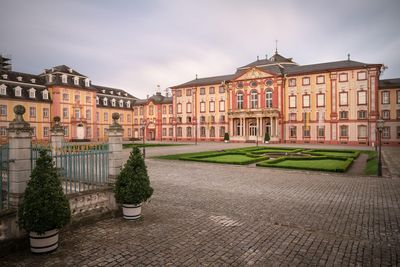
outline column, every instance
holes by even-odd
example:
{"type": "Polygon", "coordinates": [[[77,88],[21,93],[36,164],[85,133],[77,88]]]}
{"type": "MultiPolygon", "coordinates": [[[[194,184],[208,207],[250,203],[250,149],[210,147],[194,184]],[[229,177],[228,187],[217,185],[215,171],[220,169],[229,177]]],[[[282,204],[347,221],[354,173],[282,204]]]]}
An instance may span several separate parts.
{"type": "Polygon", "coordinates": [[[278,117],[275,117],[275,136],[278,137],[278,117]]]}
{"type": "Polygon", "coordinates": [[[122,139],[124,130],[120,124],[116,121],[119,119],[119,113],[113,113],[112,116],[113,122],[110,126],[108,130],[109,155],[109,182],[114,184],[116,176],[120,173],[122,165],[122,139]]]}
{"type": "Polygon", "coordinates": [[[17,208],[22,199],[25,190],[31,174],[31,143],[32,129],[28,122],[24,121],[23,116],[25,109],[21,104],[14,107],[15,118],[9,125],[8,131],[9,149],[9,186],[10,208],[17,208]]]}
{"type": "Polygon", "coordinates": [[[274,136],[273,125],[273,117],[271,116],[269,117],[270,125],[270,137],[273,137],[274,136]]]}

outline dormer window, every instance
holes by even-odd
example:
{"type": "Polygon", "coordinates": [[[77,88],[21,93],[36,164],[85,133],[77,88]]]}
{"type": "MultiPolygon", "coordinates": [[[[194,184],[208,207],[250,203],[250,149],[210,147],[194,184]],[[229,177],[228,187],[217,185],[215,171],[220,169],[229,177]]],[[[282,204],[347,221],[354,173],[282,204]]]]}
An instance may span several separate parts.
{"type": "Polygon", "coordinates": [[[31,83],[36,83],[36,79],[32,78],[31,81],[31,83]]]}
{"type": "Polygon", "coordinates": [[[22,77],[20,76],[18,76],[17,79],[18,81],[22,81],[22,77]]]}
{"type": "Polygon", "coordinates": [[[99,98],[100,97],[96,96],[96,103],[98,106],[99,102],[99,98]]]}
{"type": "Polygon", "coordinates": [[[6,95],[6,90],[7,86],[3,84],[1,85],[0,86],[0,95],[6,95]]]}
{"type": "Polygon", "coordinates": [[[105,93],[105,90],[103,88],[102,93],[105,93]]]}
{"type": "Polygon", "coordinates": [[[62,77],[62,83],[67,83],[67,75],[63,74],[62,77]]]}
{"type": "Polygon", "coordinates": [[[112,96],[113,95],[113,91],[112,90],[109,92],[112,96]]]}
{"type": "Polygon", "coordinates": [[[115,106],[116,105],[116,101],[117,100],[113,99],[111,101],[112,106],[115,106]]]}
{"type": "Polygon", "coordinates": [[[54,75],[50,74],[48,76],[48,82],[51,83],[53,82],[53,76],[54,75]]]}
{"type": "Polygon", "coordinates": [[[108,100],[109,99],[105,98],[103,100],[103,105],[106,106],[107,106],[108,102],[108,100]]]}
{"type": "Polygon", "coordinates": [[[87,77],[85,80],[85,87],[90,87],[90,81],[87,77]]]}
{"type": "Polygon", "coordinates": [[[123,107],[123,100],[120,100],[119,102],[119,106],[122,107],[123,107]]]}
{"type": "Polygon", "coordinates": [[[48,91],[46,90],[45,89],[42,93],[42,98],[46,100],[48,99],[48,91]]]}
{"type": "Polygon", "coordinates": [[[15,92],[15,96],[16,96],[20,97],[21,96],[21,92],[22,88],[18,86],[14,88],[15,92]]]}
{"type": "Polygon", "coordinates": [[[70,67],[69,69],[69,73],[72,73],[73,71],[70,67]]]}
{"type": "Polygon", "coordinates": [[[118,94],[120,97],[121,93],[122,92],[117,92],[117,96],[118,94]]]}
{"type": "Polygon", "coordinates": [[[126,104],[129,109],[131,105],[131,102],[129,101],[127,101],[126,104]]]}
{"type": "Polygon", "coordinates": [[[128,94],[126,93],[123,95],[128,96],[128,94]]]}
{"type": "Polygon", "coordinates": [[[79,85],[79,77],[74,77],[74,85],[79,85]]]}
{"type": "Polygon", "coordinates": [[[27,91],[29,91],[29,97],[31,98],[35,98],[36,94],[36,90],[33,88],[31,88],[27,91]]]}
{"type": "Polygon", "coordinates": [[[2,77],[4,79],[8,79],[8,75],[7,74],[3,74],[2,77]]]}

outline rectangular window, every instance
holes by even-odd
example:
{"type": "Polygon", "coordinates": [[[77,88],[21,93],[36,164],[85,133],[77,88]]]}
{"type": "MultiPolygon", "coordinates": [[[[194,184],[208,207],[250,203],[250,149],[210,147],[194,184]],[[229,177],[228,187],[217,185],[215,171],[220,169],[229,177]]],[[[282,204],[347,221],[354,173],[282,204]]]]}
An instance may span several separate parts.
{"type": "Polygon", "coordinates": [[[396,118],[399,119],[400,119],[400,109],[396,110],[396,118]]]}
{"type": "Polygon", "coordinates": [[[214,87],[210,87],[209,90],[209,94],[215,94],[215,88],[214,87]]]}
{"type": "Polygon", "coordinates": [[[225,101],[224,100],[220,100],[219,103],[219,111],[224,112],[225,110],[225,101]]]}
{"type": "Polygon", "coordinates": [[[359,110],[357,114],[358,114],[358,119],[367,119],[367,111],[363,110],[359,110]]]}
{"type": "Polygon", "coordinates": [[[80,95],[75,95],[75,101],[76,103],[80,101],[80,95]]]}
{"type": "Polygon", "coordinates": [[[291,78],[290,80],[289,78],[289,87],[293,87],[296,86],[296,79],[295,78],[291,78]]]}
{"type": "Polygon", "coordinates": [[[344,119],[348,119],[348,111],[340,111],[339,114],[339,119],[343,120],[344,119]]]}
{"type": "Polygon", "coordinates": [[[130,123],[132,122],[132,119],[131,114],[128,114],[127,117],[127,122],[130,123]]]}
{"type": "Polygon", "coordinates": [[[177,113],[180,113],[178,114],[182,113],[182,105],[183,104],[179,103],[177,105],[177,113]]]}
{"type": "Polygon", "coordinates": [[[316,81],[317,84],[324,84],[325,82],[325,76],[319,75],[321,76],[317,76],[316,81]]]}
{"type": "Polygon", "coordinates": [[[186,104],[186,111],[187,113],[191,113],[192,112],[191,107],[191,103],[190,102],[186,104]]]}
{"type": "Polygon", "coordinates": [[[359,125],[358,128],[358,138],[366,138],[367,136],[367,126],[363,125],[359,125]]]}
{"type": "Polygon", "coordinates": [[[390,110],[383,110],[382,113],[382,118],[385,119],[390,119],[390,110]]]}
{"type": "Polygon", "coordinates": [[[64,135],[68,137],[69,135],[69,126],[65,126],[64,129],[64,135]]]}
{"type": "Polygon", "coordinates": [[[166,118],[162,118],[162,124],[166,124],[166,118]]]}
{"type": "Polygon", "coordinates": [[[343,92],[339,93],[339,105],[342,106],[347,106],[348,104],[348,93],[346,92],[343,92]]]}
{"type": "Polygon", "coordinates": [[[4,136],[3,137],[7,135],[7,128],[5,127],[0,127],[0,136],[4,136]]]}
{"type": "Polygon", "coordinates": [[[165,104],[162,108],[162,114],[166,114],[166,107],[165,104]]]}
{"type": "Polygon", "coordinates": [[[69,101],[69,94],[67,93],[63,93],[63,101],[69,101]]]}
{"type": "Polygon", "coordinates": [[[206,128],[205,127],[201,127],[200,130],[200,136],[202,137],[206,137],[206,128]]]}
{"type": "Polygon", "coordinates": [[[325,94],[321,93],[319,94],[317,94],[317,107],[324,107],[325,105],[325,94]]]}
{"type": "Polygon", "coordinates": [[[149,115],[152,115],[150,116],[154,115],[154,106],[149,106],[149,115]]]}
{"type": "Polygon", "coordinates": [[[291,122],[295,122],[296,120],[296,115],[298,114],[294,113],[290,113],[289,116],[289,121],[291,122]]]}
{"type": "Polygon", "coordinates": [[[367,103],[367,92],[365,91],[358,91],[357,94],[358,94],[357,99],[358,97],[358,105],[366,105],[367,103]]]}
{"type": "Polygon", "coordinates": [[[177,97],[181,97],[182,95],[182,91],[180,90],[176,90],[176,95],[177,97]]]}
{"type": "Polygon", "coordinates": [[[30,107],[30,118],[36,118],[36,108],[34,107],[30,107]]]}
{"type": "Polygon", "coordinates": [[[308,77],[303,77],[302,80],[302,84],[303,86],[310,85],[310,78],[308,77]]]}
{"type": "Polygon", "coordinates": [[[138,114],[138,108],[134,108],[134,116],[137,116],[138,114]]]}
{"type": "Polygon", "coordinates": [[[397,133],[397,139],[400,139],[400,126],[398,126],[396,127],[397,131],[396,129],[397,133]]]}
{"type": "Polygon", "coordinates": [[[48,137],[49,135],[49,127],[43,127],[43,135],[44,137],[48,137]]]}
{"type": "Polygon", "coordinates": [[[0,105],[0,116],[7,116],[7,106],[5,105],[0,105]]]}
{"type": "Polygon", "coordinates": [[[63,117],[64,119],[69,117],[68,108],[63,108],[63,117]]]}
{"type": "Polygon", "coordinates": [[[289,96],[289,108],[296,108],[296,96],[292,95],[293,96],[289,96]]]}
{"type": "Polygon", "coordinates": [[[75,119],[79,119],[81,117],[80,114],[80,109],[75,109],[75,119]]]}
{"type": "Polygon", "coordinates": [[[182,128],[181,127],[177,127],[177,137],[182,137],[182,128]]]}
{"type": "Polygon", "coordinates": [[[32,129],[32,135],[35,136],[36,136],[36,127],[35,126],[31,127],[32,129]]]}
{"type": "Polygon", "coordinates": [[[86,103],[90,104],[91,102],[91,96],[86,96],[86,103]]]}
{"type": "Polygon", "coordinates": [[[383,104],[390,104],[390,92],[388,91],[382,91],[381,94],[382,99],[381,102],[383,104]]]}
{"type": "Polygon", "coordinates": [[[396,100],[397,104],[400,104],[400,90],[397,90],[396,92],[396,96],[397,102],[396,100]]]}
{"type": "Polygon", "coordinates": [[[390,139],[390,127],[383,127],[382,134],[382,138],[385,139],[390,139]]]}
{"type": "Polygon", "coordinates": [[[104,122],[108,122],[108,112],[104,112],[104,122]]]}
{"type": "Polygon", "coordinates": [[[290,126],[289,130],[290,128],[290,138],[296,138],[297,134],[297,130],[296,126],[290,126]]]}
{"type": "Polygon", "coordinates": [[[167,132],[167,130],[168,129],[164,128],[162,130],[162,136],[166,136],[167,132]]]}
{"type": "Polygon", "coordinates": [[[323,126],[317,126],[318,137],[322,138],[325,137],[325,127],[323,126]]]}
{"type": "Polygon", "coordinates": [[[310,127],[308,126],[303,126],[303,138],[309,138],[310,136],[310,127]]]}
{"type": "Polygon", "coordinates": [[[205,95],[205,88],[200,88],[200,95],[205,95]]]}
{"type": "Polygon", "coordinates": [[[214,101],[210,101],[209,104],[209,112],[215,112],[215,102],[214,101]]]}
{"type": "Polygon", "coordinates": [[[124,114],[121,113],[120,116],[120,123],[123,123],[124,121],[124,114]]]}
{"type": "Polygon", "coordinates": [[[200,112],[205,112],[206,106],[205,107],[205,102],[200,102],[200,112]]]}
{"type": "Polygon", "coordinates": [[[169,136],[173,136],[173,128],[169,128],[169,136]]]}
{"type": "Polygon", "coordinates": [[[310,95],[303,95],[303,107],[308,108],[306,107],[310,107],[310,95]]]}
{"type": "Polygon", "coordinates": [[[171,105],[169,105],[169,114],[172,114],[173,112],[173,106],[171,105]]]}
{"type": "Polygon", "coordinates": [[[43,108],[43,118],[48,118],[49,116],[49,109],[47,108],[43,108]]]}
{"type": "Polygon", "coordinates": [[[188,137],[192,137],[192,128],[191,127],[187,127],[186,130],[186,136],[188,137]]]}
{"type": "Polygon", "coordinates": [[[340,127],[340,137],[348,137],[348,126],[343,126],[345,125],[341,126],[340,127]]]}
{"type": "Polygon", "coordinates": [[[346,73],[342,73],[340,74],[339,75],[339,82],[347,82],[348,80],[348,74],[346,73]]]}
{"type": "Polygon", "coordinates": [[[86,118],[87,120],[91,120],[91,110],[87,109],[86,112],[86,118]]]}
{"type": "Polygon", "coordinates": [[[357,80],[366,80],[366,72],[364,71],[360,71],[362,72],[358,72],[357,75],[357,80]]]}
{"type": "Polygon", "coordinates": [[[219,89],[219,93],[221,94],[225,93],[225,88],[222,86],[220,86],[219,89]]]}
{"type": "Polygon", "coordinates": [[[187,89],[186,92],[186,96],[191,96],[192,95],[191,90],[192,89],[187,89]]]}

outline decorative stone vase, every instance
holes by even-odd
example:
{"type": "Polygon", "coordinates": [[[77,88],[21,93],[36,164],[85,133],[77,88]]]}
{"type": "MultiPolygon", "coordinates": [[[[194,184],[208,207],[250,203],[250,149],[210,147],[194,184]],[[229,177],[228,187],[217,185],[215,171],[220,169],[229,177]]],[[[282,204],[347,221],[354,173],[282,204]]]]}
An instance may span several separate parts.
{"type": "Polygon", "coordinates": [[[269,144],[269,141],[265,141],[265,144],[269,144]]]}
{"type": "Polygon", "coordinates": [[[136,205],[134,204],[123,204],[122,209],[123,207],[123,217],[128,220],[136,220],[140,218],[141,216],[141,204],[136,205]]]}
{"type": "Polygon", "coordinates": [[[37,234],[36,232],[30,232],[29,234],[30,240],[30,244],[31,252],[35,253],[36,254],[48,253],[54,251],[58,248],[59,235],[59,231],[58,229],[54,229],[54,230],[47,231],[42,235],[37,234]]]}
{"type": "Polygon", "coordinates": [[[229,143],[229,140],[224,140],[225,143],[229,143]]]}

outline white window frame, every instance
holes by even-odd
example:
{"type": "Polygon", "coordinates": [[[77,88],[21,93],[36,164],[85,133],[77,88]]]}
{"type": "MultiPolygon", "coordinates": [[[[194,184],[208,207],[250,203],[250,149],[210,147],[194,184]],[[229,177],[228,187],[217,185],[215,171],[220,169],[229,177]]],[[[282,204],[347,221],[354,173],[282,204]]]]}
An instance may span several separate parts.
{"type": "Polygon", "coordinates": [[[46,100],[48,99],[48,92],[49,91],[45,90],[43,91],[42,92],[42,98],[46,100]]]}
{"type": "Polygon", "coordinates": [[[296,100],[297,102],[297,100],[295,95],[290,95],[289,98],[289,108],[296,108],[297,106],[296,100]]]}
{"type": "Polygon", "coordinates": [[[251,109],[257,109],[258,107],[258,92],[254,90],[252,92],[251,90],[250,101],[250,105],[251,109]]]}
{"type": "Polygon", "coordinates": [[[29,91],[29,98],[35,98],[36,96],[36,90],[34,88],[30,88],[29,91]]]}
{"type": "Polygon", "coordinates": [[[20,97],[21,97],[22,93],[22,88],[19,86],[18,86],[14,88],[15,92],[15,96],[20,97]]]}
{"type": "Polygon", "coordinates": [[[272,104],[273,104],[272,100],[273,92],[271,90],[267,90],[265,94],[266,108],[272,108],[272,104]]]}
{"type": "Polygon", "coordinates": [[[61,77],[62,81],[62,83],[67,83],[67,75],[63,74],[61,77]]]}
{"type": "Polygon", "coordinates": [[[7,86],[3,84],[1,85],[0,86],[0,95],[6,95],[7,91],[6,88],[7,90],[7,86]]]}

